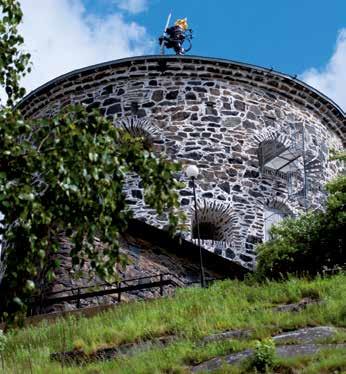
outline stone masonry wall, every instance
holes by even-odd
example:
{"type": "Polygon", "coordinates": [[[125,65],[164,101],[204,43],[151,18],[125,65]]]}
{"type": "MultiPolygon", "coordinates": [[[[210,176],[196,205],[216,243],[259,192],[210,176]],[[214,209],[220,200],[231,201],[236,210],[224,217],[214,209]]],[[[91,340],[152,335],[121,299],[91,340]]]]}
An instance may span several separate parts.
{"type": "MultiPolygon", "coordinates": [[[[341,170],[342,164],[328,161],[329,149],[342,149],[346,119],[343,112],[324,97],[296,80],[265,69],[219,60],[175,57],[166,58],[156,56],[145,58],[135,58],[94,67],[72,73],[45,86],[32,94],[21,104],[23,113],[31,117],[53,116],[69,103],[81,103],[90,108],[98,108],[106,116],[116,123],[120,120],[151,121],[147,134],[153,142],[154,149],[184,164],[196,164],[201,172],[197,181],[198,210],[201,222],[217,228],[213,238],[204,237],[203,243],[204,247],[247,268],[253,268],[255,261],[255,245],[263,240],[265,207],[278,207],[295,216],[306,209],[322,209],[326,198],[324,184],[341,170]],[[297,170],[290,182],[279,173],[274,176],[261,171],[258,155],[259,146],[265,140],[278,139],[289,148],[302,141],[304,133],[307,198],[302,197],[303,177],[303,156],[296,159],[297,170]]],[[[143,202],[143,193],[140,180],[135,176],[128,175],[127,200],[135,212],[135,216],[157,227],[164,227],[167,223],[165,214],[159,217],[143,202]]],[[[177,177],[188,184],[180,191],[182,208],[187,212],[189,229],[184,234],[190,240],[194,217],[191,184],[181,172],[177,177]]]]}
{"type": "MultiPolygon", "coordinates": [[[[136,285],[140,282],[159,281],[158,275],[163,274],[171,274],[175,276],[174,280],[179,284],[194,283],[199,283],[200,279],[200,267],[198,259],[193,259],[174,252],[175,251],[171,248],[172,244],[167,244],[165,248],[157,243],[153,243],[126,233],[121,237],[120,244],[120,253],[125,254],[128,260],[128,264],[125,268],[119,265],[117,269],[120,280],[128,280],[146,277],[152,277],[154,278],[131,281],[122,285],[136,285]]],[[[90,277],[88,270],[88,264],[86,263],[81,273],[77,275],[73,269],[71,258],[69,254],[71,247],[70,243],[63,237],[61,240],[61,250],[57,258],[62,262],[56,273],[56,280],[50,285],[46,285],[45,292],[60,292],[50,297],[60,297],[69,296],[76,293],[76,291],[72,292],[70,290],[80,287],[84,288],[82,292],[100,290],[107,288],[103,286],[94,288],[98,285],[104,285],[104,281],[96,277],[90,277]]],[[[160,297],[160,290],[157,286],[156,288],[147,289],[128,292],[121,295],[121,301],[126,301],[160,297]]],[[[84,299],[80,301],[80,307],[93,306],[107,304],[114,304],[118,303],[118,294],[96,297],[84,299]]],[[[40,312],[48,313],[60,311],[72,310],[77,308],[77,300],[68,302],[58,303],[44,307],[40,312]]],[[[205,264],[205,273],[206,279],[224,278],[226,276],[222,272],[212,268],[205,264]]],[[[173,293],[175,288],[171,286],[164,286],[164,295],[169,295],[173,293]]],[[[99,241],[97,245],[103,245],[99,241]]],[[[228,275],[232,278],[232,273],[228,275]]]]}

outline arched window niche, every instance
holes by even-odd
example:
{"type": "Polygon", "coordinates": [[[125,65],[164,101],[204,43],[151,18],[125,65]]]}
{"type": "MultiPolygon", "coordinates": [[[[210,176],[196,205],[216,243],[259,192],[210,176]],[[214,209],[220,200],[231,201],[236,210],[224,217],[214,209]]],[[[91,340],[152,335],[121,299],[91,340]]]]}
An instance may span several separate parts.
{"type": "MultiPolygon", "coordinates": [[[[197,212],[197,216],[199,225],[200,239],[206,244],[222,246],[227,246],[231,236],[232,226],[232,208],[229,206],[216,201],[202,200],[204,201],[198,203],[197,212]]],[[[192,239],[198,240],[198,231],[195,210],[193,210],[191,219],[192,227],[192,239]]]]}
{"type": "Polygon", "coordinates": [[[263,235],[264,233],[264,242],[272,239],[270,232],[273,225],[277,224],[286,218],[293,217],[293,213],[291,211],[284,202],[276,201],[268,201],[264,208],[263,216],[264,220],[263,235]]]}
{"type": "Polygon", "coordinates": [[[297,172],[298,165],[296,161],[301,155],[301,150],[290,145],[290,142],[285,135],[271,135],[271,136],[263,140],[259,143],[258,150],[259,167],[262,175],[273,176],[273,175],[281,177],[283,179],[288,179],[290,175],[292,175],[297,172]]]}
{"type": "Polygon", "coordinates": [[[152,123],[149,119],[145,118],[138,118],[135,116],[131,116],[122,118],[116,120],[115,125],[118,128],[136,138],[140,138],[142,140],[144,148],[150,151],[154,149],[154,144],[163,142],[162,141],[161,135],[159,131],[152,123]]]}

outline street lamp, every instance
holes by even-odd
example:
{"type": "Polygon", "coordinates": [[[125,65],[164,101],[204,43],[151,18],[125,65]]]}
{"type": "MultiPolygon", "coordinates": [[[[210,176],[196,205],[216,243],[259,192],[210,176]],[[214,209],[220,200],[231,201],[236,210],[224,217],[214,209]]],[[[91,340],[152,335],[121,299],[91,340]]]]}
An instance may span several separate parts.
{"type": "Polygon", "coordinates": [[[197,207],[197,203],[195,185],[195,180],[197,177],[199,173],[199,169],[194,165],[189,165],[186,169],[185,171],[186,175],[192,182],[194,200],[195,214],[195,220],[197,227],[197,235],[199,251],[200,261],[200,269],[201,283],[201,287],[205,287],[205,277],[203,263],[202,254],[202,250],[200,240],[200,232],[198,216],[197,207]]]}

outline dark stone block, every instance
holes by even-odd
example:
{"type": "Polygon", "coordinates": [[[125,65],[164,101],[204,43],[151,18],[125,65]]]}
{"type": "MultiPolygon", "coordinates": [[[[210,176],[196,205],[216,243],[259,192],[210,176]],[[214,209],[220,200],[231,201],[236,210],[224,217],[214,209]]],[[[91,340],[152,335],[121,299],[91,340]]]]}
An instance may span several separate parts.
{"type": "Polygon", "coordinates": [[[246,119],[243,123],[243,126],[248,129],[256,129],[256,128],[255,124],[247,120],[246,119]]]}
{"type": "Polygon", "coordinates": [[[229,248],[227,249],[226,250],[226,257],[230,259],[234,259],[235,257],[235,255],[233,251],[229,248]]]}
{"type": "Polygon", "coordinates": [[[140,109],[136,114],[138,118],[141,118],[146,117],[146,111],[144,109],[140,109]]]}
{"type": "Polygon", "coordinates": [[[167,100],[174,100],[176,99],[178,95],[178,91],[176,90],[177,91],[172,91],[167,94],[166,97],[167,100]]]}
{"type": "Polygon", "coordinates": [[[95,100],[93,98],[89,98],[82,101],[82,103],[86,105],[92,104],[91,103],[95,100]]]}
{"type": "Polygon", "coordinates": [[[192,89],[196,92],[203,93],[207,93],[207,89],[203,87],[195,87],[192,89]]]}
{"type": "Polygon", "coordinates": [[[188,92],[186,95],[186,100],[197,100],[196,94],[192,92],[188,92]]]}
{"type": "Polygon", "coordinates": [[[130,205],[136,205],[137,203],[137,201],[136,200],[126,199],[125,202],[130,205]]]}
{"type": "Polygon", "coordinates": [[[124,94],[125,92],[125,90],[121,88],[117,91],[117,95],[119,96],[124,94]]]}
{"type": "Polygon", "coordinates": [[[202,196],[202,197],[207,198],[213,198],[213,193],[209,192],[205,192],[207,193],[203,193],[202,196]]]}
{"type": "Polygon", "coordinates": [[[196,152],[193,152],[185,154],[185,157],[189,159],[198,160],[199,160],[203,157],[202,156],[200,153],[196,152]]]}
{"type": "Polygon", "coordinates": [[[114,114],[119,113],[123,110],[121,110],[121,106],[120,104],[116,104],[111,106],[107,109],[107,115],[111,115],[114,114]]]}
{"type": "Polygon", "coordinates": [[[216,116],[203,116],[201,119],[201,121],[205,121],[210,122],[219,123],[221,120],[221,118],[216,116]]]}
{"type": "Polygon", "coordinates": [[[192,196],[193,194],[193,192],[188,190],[180,190],[179,193],[181,196],[192,196]]]}
{"type": "Polygon", "coordinates": [[[239,256],[241,260],[243,260],[245,262],[252,262],[253,260],[253,258],[249,256],[243,254],[239,254],[241,255],[239,256]]]}
{"type": "Polygon", "coordinates": [[[243,160],[238,158],[229,158],[228,161],[229,163],[234,164],[243,164],[243,160]]]}
{"type": "Polygon", "coordinates": [[[155,103],[153,102],[146,102],[148,103],[144,103],[142,106],[145,108],[149,108],[155,106],[155,103]]]}
{"type": "Polygon", "coordinates": [[[157,86],[158,84],[156,80],[150,80],[149,82],[149,86],[157,86]]]}
{"type": "Polygon", "coordinates": [[[131,190],[131,193],[134,198],[141,199],[143,198],[143,195],[141,190],[131,190]]]}
{"type": "Polygon", "coordinates": [[[111,94],[113,91],[113,85],[109,85],[103,89],[102,94],[102,95],[111,94]]]}
{"type": "Polygon", "coordinates": [[[202,137],[208,138],[212,135],[211,134],[210,132],[204,132],[200,135],[202,135],[202,137]]]}
{"type": "Polygon", "coordinates": [[[247,238],[247,242],[253,244],[263,243],[261,242],[263,241],[261,237],[257,237],[252,235],[249,235],[247,238]]]}
{"type": "MultiPolygon", "coordinates": [[[[187,138],[187,134],[184,132],[178,132],[177,135],[182,137],[187,138]]],[[[164,141],[163,142],[164,144],[164,141]]]]}
{"type": "Polygon", "coordinates": [[[186,198],[183,198],[181,201],[181,205],[184,206],[189,205],[190,204],[190,200],[186,198]]]}
{"type": "Polygon", "coordinates": [[[173,115],[172,116],[172,120],[175,121],[182,121],[187,119],[188,117],[189,119],[190,114],[187,112],[182,111],[178,112],[173,115]]]}
{"type": "Polygon", "coordinates": [[[220,248],[215,248],[214,253],[220,256],[222,255],[222,249],[220,248]]]}
{"type": "Polygon", "coordinates": [[[256,120],[256,118],[257,118],[255,114],[251,112],[248,112],[246,117],[250,120],[256,120]]]}
{"type": "Polygon", "coordinates": [[[163,100],[163,92],[162,90],[159,90],[155,91],[152,95],[152,100],[156,102],[158,102],[162,100],[163,100]]]}
{"type": "Polygon", "coordinates": [[[249,194],[254,197],[256,198],[261,197],[264,195],[260,192],[255,191],[253,190],[249,190],[249,194]]]}
{"type": "Polygon", "coordinates": [[[247,200],[239,196],[235,195],[233,197],[233,201],[236,202],[244,204],[247,204],[248,202],[247,200]]]}
{"type": "Polygon", "coordinates": [[[195,113],[194,112],[191,116],[191,120],[195,121],[198,120],[198,115],[195,113]]]}
{"type": "Polygon", "coordinates": [[[159,104],[162,106],[174,106],[176,105],[175,102],[171,101],[165,101],[167,100],[163,101],[159,104]]]}
{"type": "Polygon", "coordinates": [[[210,91],[212,95],[219,96],[220,96],[220,91],[221,90],[212,88],[210,91]]]}
{"type": "Polygon", "coordinates": [[[230,193],[230,186],[228,182],[224,182],[220,184],[219,187],[221,189],[227,193],[230,193]]]}
{"type": "Polygon", "coordinates": [[[94,109],[98,109],[100,106],[100,102],[94,102],[87,107],[87,111],[90,112],[94,109]]]}
{"type": "Polygon", "coordinates": [[[259,176],[259,172],[251,170],[250,172],[250,170],[246,170],[245,175],[244,173],[244,178],[258,178],[259,176]]]}
{"type": "Polygon", "coordinates": [[[230,177],[234,177],[237,176],[238,172],[237,174],[237,170],[233,169],[229,169],[228,168],[227,173],[230,177]]]}
{"type": "Polygon", "coordinates": [[[108,106],[113,104],[121,102],[120,101],[120,99],[113,98],[110,98],[106,99],[103,103],[104,106],[108,106]]]}
{"type": "Polygon", "coordinates": [[[235,109],[236,109],[240,111],[245,111],[245,103],[242,101],[236,100],[235,99],[234,104],[235,109]]]}

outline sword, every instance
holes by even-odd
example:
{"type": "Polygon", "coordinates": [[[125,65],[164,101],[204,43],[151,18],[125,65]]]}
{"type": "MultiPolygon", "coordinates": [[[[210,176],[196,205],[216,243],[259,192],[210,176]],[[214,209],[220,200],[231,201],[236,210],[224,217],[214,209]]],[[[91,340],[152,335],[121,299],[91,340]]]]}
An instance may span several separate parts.
{"type": "MultiPolygon", "coordinates": [[[[170,21],[171,17],[171,13],[169,13],[166,24],[166,27],[165,25],[163,36],[165,36],[167,28],[168,28],[170,21]]],[[[160,54],[163,55],[164,53],[164,39],[163,39],[160,46],[160,54]]]]}

